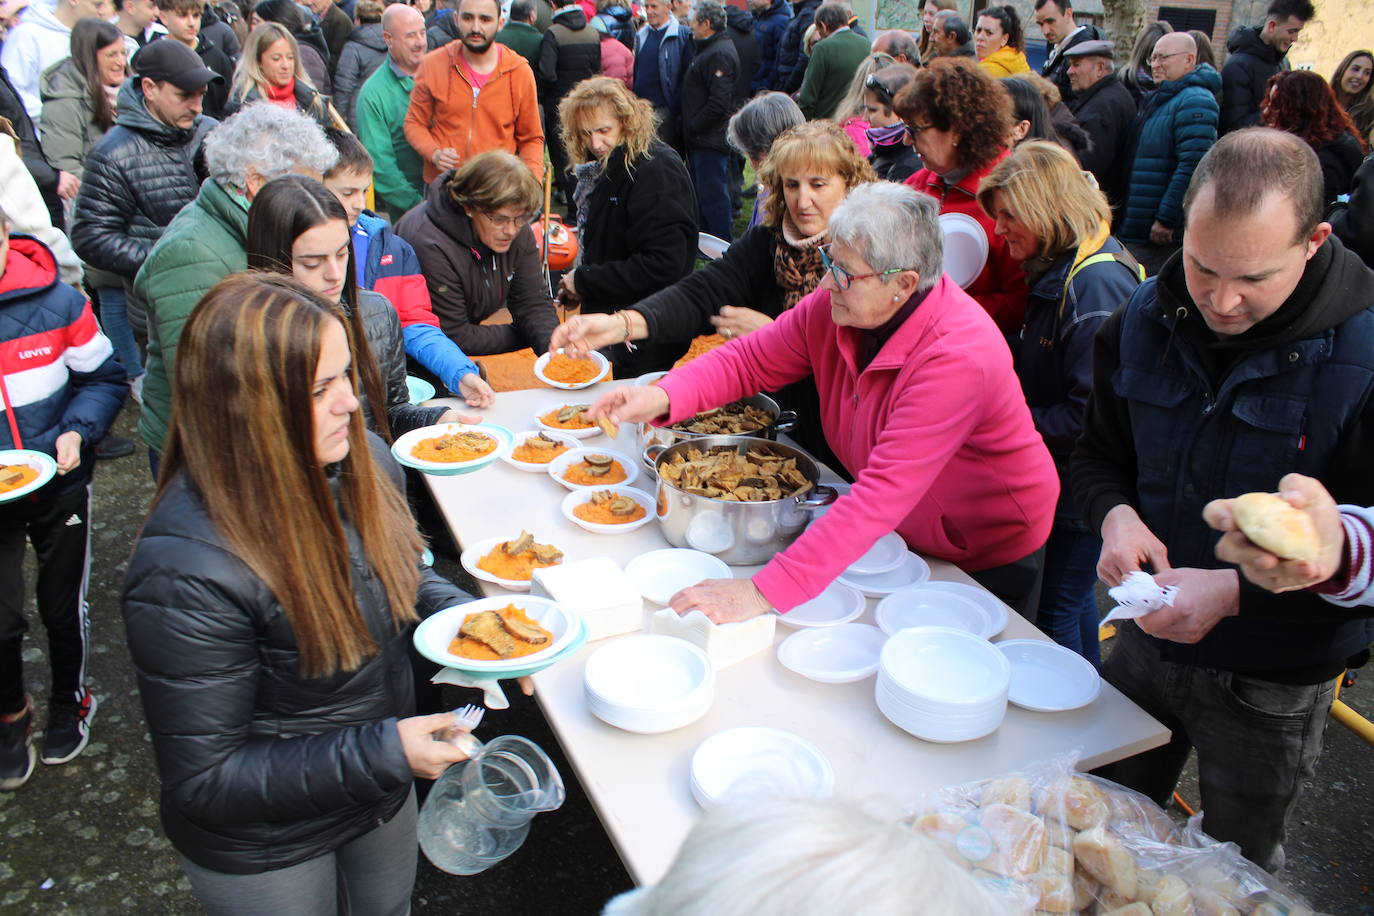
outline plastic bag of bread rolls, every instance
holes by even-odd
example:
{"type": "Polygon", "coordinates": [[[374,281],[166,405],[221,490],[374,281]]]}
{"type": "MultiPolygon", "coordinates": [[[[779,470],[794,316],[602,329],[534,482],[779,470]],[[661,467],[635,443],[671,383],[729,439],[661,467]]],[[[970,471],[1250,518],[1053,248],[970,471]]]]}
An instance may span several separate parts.
{"type": "Polygon", "coordinates": [[[1313,911],[1302,899],[1243,858],[1235,845],[1218,843],[1201,832],[1199,817],[1182,829],[1150,799],[1113,783],[1074,771],[1075,755],[1065,755],[1012,774],[946,788],[924,800],[909,816],[910,826],[931,838],[951,860],[968,870],[1004,903],[1008,913],[1103,916],[1305,916],[1313,911]]]}

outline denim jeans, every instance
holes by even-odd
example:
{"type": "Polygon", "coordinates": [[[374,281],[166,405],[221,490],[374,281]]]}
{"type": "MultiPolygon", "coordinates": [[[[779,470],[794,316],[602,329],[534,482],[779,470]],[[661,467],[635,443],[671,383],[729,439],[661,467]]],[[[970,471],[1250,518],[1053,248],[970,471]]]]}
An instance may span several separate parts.
{"type": "Polygon", "coordinates": [[[1153,643],[1129,620],[1120,626],[1115,646],[1102,667],[1103,677],[1173,732],[1171,740],[1163,746],[1098,769],[1095,774],[1140,791],[1163,806],[1169,800],[1192,747],[1197,751],[1204,831],[1218,840],[1236,842],[1249,860],[1272,872],[1282,867],[1286,823],[1298,800],[1303,780],[1311,777],[1321,749],[1335,682],[1306,686],[1283,685],[1250,676],[1163,661],[1153,643]]]}
{"type": "Polygon", "coordinates": [[[1098,632],[1100,619],[1093,588],[1097,580],[1096,567],[1102,547],[1101,539],[1089,533],[1057,527],[1052,533],[1046,545],[1044,577],[1038,610],[1035,620],[1036,625],[1059,644],[1081,655],[1096,667],[1100,667],[1098,632]]]}
{"type": "Polygon", "coordinates": [[[703,148],[691,148],[688,152],[688,167],[697,197],[700,230],[728,241],[732,241],[732,213],[729,183],[730,176],[729,153],[703,148]]]}
{"type": "Polygon", "coordinates": [[[405,804],[391,820],[335,850],[293,866],[255,874],[228,874],[205,868],[180,855],[181,863],[199,901],[211,916],[256,916],[261,913],[276,916],[336,916],[341,913],[403,916],[409,912],[416,874],[418,845],[416,800],[413,787],[405,804]]]}
{"type": "Polygon", "coordinates": [[[95,290],[98,306],[100,325],[114,347],[116,356],[131,380],[144,372],[143,362],[139,348],[128,319],[126,308],[126,297],[123,287],[100,287],[95,290]]]}

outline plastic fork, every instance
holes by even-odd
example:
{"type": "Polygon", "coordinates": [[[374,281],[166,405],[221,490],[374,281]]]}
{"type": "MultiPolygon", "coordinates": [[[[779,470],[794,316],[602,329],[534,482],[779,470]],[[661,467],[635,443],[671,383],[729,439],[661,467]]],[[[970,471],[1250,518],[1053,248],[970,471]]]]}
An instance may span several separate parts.
{"type": "Polygon", "coordinates": [[[455,718],[455,726],[450,729],[447,740],[462,750],[471,758],[479,750],[483,744],[470,733],[480,724],[486,711],[483,707],[471,704],[452,711],[455,718]]]}

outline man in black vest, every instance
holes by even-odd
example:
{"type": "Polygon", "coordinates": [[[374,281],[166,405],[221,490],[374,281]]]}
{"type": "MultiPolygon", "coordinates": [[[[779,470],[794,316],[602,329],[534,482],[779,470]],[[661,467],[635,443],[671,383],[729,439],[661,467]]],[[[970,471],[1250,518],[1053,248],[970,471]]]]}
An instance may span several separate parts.
{"type": "Polygon", "coordinates": [[[1317,478],[1343,503],[1374,505],[1374,480],[1368,469],[1374,430],[1374,274],[1336,239],[1322,216],[1322,170],[1310,146],[1293,134],[1258,127],[1227,135],[1201,159],[1186,193],[1184,246],[1101,327],[1095,342],[1092,391],[1071,468],[1073,496],[1084,517],[1104,538],[1097,573],[1109,586],[1148,566],[1157,585],[1177,587],[1172,603],[1122,626],[1102,676],[1173,731],[1168,744],[1104,768],[1101,774],[1167,804],[1192,747],[1197,753],[1204,830],[1219,840],[1236,842],[1248,859],[1271,872],[1282,866],[1285,825],[1318,758],[1335,678],[1369,658],[1370,622],[1307,591],[1272,594],[1252,584],[1214,556],[1218,535],[1201,516],[1210,499],[1274,490],[1290,471],[1317,478]]]}
{"type": "Polygon", "coordinates": [[[558,105],[566,94],[579,82],[601,71],[600,35],[589,23],[577,0],[554,0],[557,4],[551,23],[541,42],[536,73],[541,104],[544,114],[545,133],[555,180],[566,201],[571,204],[574,181],[568,169],[568,159],[559,129],[558,105]]]}

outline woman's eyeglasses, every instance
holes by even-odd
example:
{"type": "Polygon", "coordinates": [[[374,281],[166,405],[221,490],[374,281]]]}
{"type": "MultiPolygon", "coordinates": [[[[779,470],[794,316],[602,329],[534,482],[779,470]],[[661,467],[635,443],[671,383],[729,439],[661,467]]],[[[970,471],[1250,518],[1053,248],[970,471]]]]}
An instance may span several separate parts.
{"type": "Polygon", "coordinates": [[[834,262],[829,255],[830,244],[818,247],[823,267],[830,272],[838,288],[842,291],[847,291],[855,281],[871,278],[882,277],[914,269],[912,268],[895,268],[863,274],[852,274],[834,262]]]}
{"type": "Polygon", "coordinates": [[[482,216],[496,228],[504,228],[516,230],[520,229],[529,219],[525,216],[508,216],[490,212],[482,212],[482,216]]]}
{"type": "Polygon", "coordinates": [[[935,125],[931,124],[927,124],[923,125],[904,122],[904,127],[907,134],[913,141],[916,141],[921,133],[925,131],[935,129],[935,125]]]}

